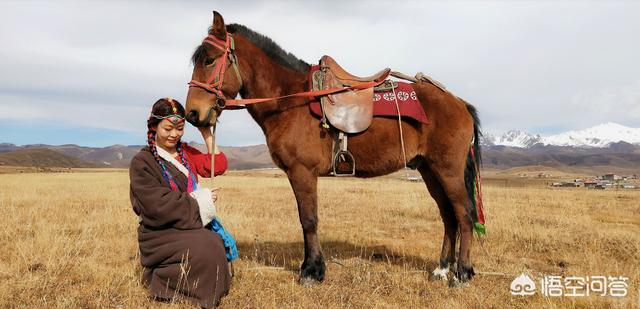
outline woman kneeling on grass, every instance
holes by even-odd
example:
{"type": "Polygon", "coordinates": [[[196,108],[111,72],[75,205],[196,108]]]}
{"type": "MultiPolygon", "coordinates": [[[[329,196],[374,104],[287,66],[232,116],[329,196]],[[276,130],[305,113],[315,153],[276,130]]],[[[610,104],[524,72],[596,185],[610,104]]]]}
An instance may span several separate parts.
{"type": "Polygon", "coordinates": [[[227,238],[209,230],[212,224],[220,228],[219,222],[215,220],[216,209],[214,203],[218,197],[218,191],[198,186],[198,174],[203,177],[211,177],[211,150],[215,147],[215,175],[221,174],[227,169],[227,159],[213,144],[213,137],[207,128],[200,129],[209,153],[204,154],[180,141],[184,131],[184,108],[177,101],[170,99],[161,99],[154,104],[148,122],[148,146],[144,148],[132,159],[130,169],[130,197],[134,211],[140,218],[138,233],[141,263],[143,267],[143,283],[150,291],[154,298],[163,300],[182,299],[207,308],[217,305],[221,297],[229,291],[231,279],[224,240],[228,242],[227,238]]]}

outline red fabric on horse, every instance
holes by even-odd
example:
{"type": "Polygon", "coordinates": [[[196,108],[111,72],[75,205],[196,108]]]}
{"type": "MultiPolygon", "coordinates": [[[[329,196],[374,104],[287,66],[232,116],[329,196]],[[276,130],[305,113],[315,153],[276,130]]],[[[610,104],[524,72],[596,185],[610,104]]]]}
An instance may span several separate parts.
{"type": "MultiPolygon", "coordinates": [[[[427,124],[428,120],[425,112],[417,97],[415,92],[410,83],[398,82],[398,86],[395,90],[395,97],[396,95],[401,117],[406,118],[410,118],[423,123],[427,124]]],[[[373,98],[374,108],[373,112],[375,117],[396,117],[398,115],[394,98],[394,90],[384,92],[374,92],[373,98]]],[[[310,104],[310,109],[315,116],[322,117],[322,113],[320,103],[314,100],[310,104]]]]}

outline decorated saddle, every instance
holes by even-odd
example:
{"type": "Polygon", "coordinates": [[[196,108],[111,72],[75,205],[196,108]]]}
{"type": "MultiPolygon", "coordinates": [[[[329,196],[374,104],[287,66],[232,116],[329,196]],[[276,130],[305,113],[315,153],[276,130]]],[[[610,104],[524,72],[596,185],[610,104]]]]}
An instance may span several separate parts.
{"type": "MultiPolygon", "coordinates": [[[[380,90],[376,89],[369,100],[372,107],[372,117],[390,117],[397,118],[399,109],[401,118],[405,119],[410,119],[427,124],[428,120],[427,116],[410,83],[400,82],[394,82],[395,91],[388,89],[381,88],[380,90]],[[398,103],[398,109],[395,104],[396,98],[398,103]]],[[[310,103],[310,109],[313,114],[318,117],[322,117],[323,115],[321,104],[318,100],[310,103]]]]}
{"type": "Polygon", "coordinates": [[[358,133],[364,131],[370,126],[373,117],[398,117],[398,113],[404,119],[408,118],[424,123],[428,123],[426,114],[410,83],[392,81],[387,79],[390,74],[390,69],[385,69],[369,77],[358,77],[347,72],[341,67],[330,56],[322,56],[319,65],[312,66],[310,74],[311,89],[316,91],[336,88],[356,86],[360,88],[346,90],[342,92],[323,96],[310,104],[311,112],[340,131],[346,133],[358,133]]]}

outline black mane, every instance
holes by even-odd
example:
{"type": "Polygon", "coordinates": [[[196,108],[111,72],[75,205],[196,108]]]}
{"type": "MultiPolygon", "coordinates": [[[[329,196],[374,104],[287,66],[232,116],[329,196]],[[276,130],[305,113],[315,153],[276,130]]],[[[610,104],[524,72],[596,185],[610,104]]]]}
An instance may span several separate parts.
{"type": "MultiPolygon", "coordinates": [[[[237,24],[231,24],[226,26],[227,31],[230,33],[238,33],[258,47],[273,60],[277,63],[293,70],[303,73],[307,73],[310,68],[309,64],[299,59],[292,54],[285,51],[276,43],[268,37],[254,31],[243,25],[237,24]]],[[[203,44],[196,48],[191,59],[194,64],[200,61],[206,55],[206,50],[203,44]]],[[[211,34],[211,28],[209,32],[211,34]]]]}

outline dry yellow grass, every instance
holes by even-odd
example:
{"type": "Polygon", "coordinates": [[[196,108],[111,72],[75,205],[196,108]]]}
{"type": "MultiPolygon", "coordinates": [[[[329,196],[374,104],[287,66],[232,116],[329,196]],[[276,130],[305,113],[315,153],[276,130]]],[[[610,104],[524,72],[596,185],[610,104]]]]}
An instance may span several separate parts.
{"type": "MultiPolygon", "coordinates": [[[[320,236],[328,268],[325,283],[305,288],[295,282],[302,257],[302,237],[293,195],[286,179],[277,171],[255,173],[233,173],[215,180],[224,190],[219,206],[223,222],[238,240],[241,258],[235,265],[236,274],[230,294],[222,300],[222,307],[496,307],[640,307],[638,280],[640,276],[640,191],[592,191],[584,189],[504,188],[488,183],[484,192],[489,231],[483,248],[475,241],[473,255],[476,271],[506,273],[506,276],[479,274],[468,287],[452,289],[441,282],[428,282],[426,273],[436,266],[443,231],[436,205],[429,197],[422,183],[411,183],[388,177],[365,180],[322,178],[319,185],[320,236]],[[629,296],[622,298],[592,296],[588,297],[516,297],[509,294],[509,284],[522,271],[539,278],[540,274],[559,274],[565,276],[622,275],[630,278],[629,296]]],[[[0,216],[4,219],[0,228],[0,307],[189,307],[184,305],[158,303],[151,300],[139,282],[140,272],[136,238],[137,218],[131,210],[128,194],[128,174],[123,169],[109,172],[6,174],[0,175],[0,216]]]]}

